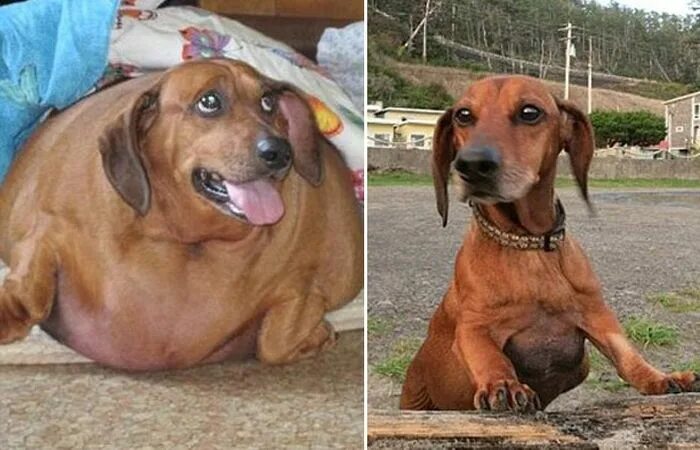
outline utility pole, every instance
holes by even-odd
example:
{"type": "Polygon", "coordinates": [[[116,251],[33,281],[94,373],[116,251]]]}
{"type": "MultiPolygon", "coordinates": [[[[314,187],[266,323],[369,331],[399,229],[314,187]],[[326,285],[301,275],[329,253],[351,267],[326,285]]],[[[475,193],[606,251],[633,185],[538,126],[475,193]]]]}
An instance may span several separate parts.
{"type": "Polygon", "coordinates": [[[427,63],[427,34],[428,16],[430,12],[430,0],[426,0],[425,14],[423,24],[423,50],[422,57],[423,63],[427,63]]]}
{"type": "MultiPolygon", "coordinates": [[[[456,6],[453,0],[452,3],[451,7],[452,11],[451,24],[451,39],[454,43],[455,41],[455,22],[456,10],[456,6]]],[[[453,47],[450,52],[452,52],[451,59],[454,60],[455,58],[455,51],[453,47]]]]}
{"type": "Polygon", "coordinates": [[[588,92],[587,113],[591,115],[592,109],[592,36],[589,36],[588,72],[588,92]]]}
{"type": "Polygon", "coordinates": [[[566,42],[566,47],[565,54],[566,58],[565,69],[565,90],[564,99],[569,99],[570,68],[570,63],[572,40],[572,25],[569,21],[565,28],[560,29],[560,31],[567,31],[566,42]]]}

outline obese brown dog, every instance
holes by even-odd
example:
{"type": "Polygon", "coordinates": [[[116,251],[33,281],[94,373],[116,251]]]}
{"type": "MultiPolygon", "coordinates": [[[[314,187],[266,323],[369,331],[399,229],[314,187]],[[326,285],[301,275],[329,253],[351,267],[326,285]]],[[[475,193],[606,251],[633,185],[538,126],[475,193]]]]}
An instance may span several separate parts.
{"type": "Polygon", "coordinates": [[[337,150],[320,135],[308,105],[291,86],[266,78],[247,65],[233,60],[213,59],[183,64],[166,72],[128,81],[94,95],[45,122],[21,151],[0,191],[0,255],[11,269],[0,290],[0,342],[7,343],[24,337],[35,323],[69,347],[105,365],[132,370],[167,369],[254,355],[267,364],[287,363],[314,354],[333,343],[336,336],[323,314],[348,302],[360,291],[363,280],[363,228],[348,169],[337,150]]]}
{"type": "Polygon", "coordinates": [[[560,394],[577,386],[587,377],[589,365],[583,342],[588,338],[615,366],[620,376],[643,394],[661,394],[700,389],[697,375],[689,372],[666,374],[649,365],[628,341],[613,312],[605,305],[598,280],[578,243],[564,232],[564,210],[555,198],[554,185],[557,158],[562,148],[568,152],[573,173],[587,203],[587,174],[594,149],[592,127],[587,117],[571,103],[555,99],[538,80],[526,77],[492,77],[472,84],[463,97],[439,119],[433,142],[433,174],[439,212],[446,225],[448,210],[447,181],[452,166],[461,201],[471,201],[475,216],[458,253],[452,282],[430,323],[427,338],[410,365],[400,401],[402,409],[485,410],[541,410],[560,394]]]}

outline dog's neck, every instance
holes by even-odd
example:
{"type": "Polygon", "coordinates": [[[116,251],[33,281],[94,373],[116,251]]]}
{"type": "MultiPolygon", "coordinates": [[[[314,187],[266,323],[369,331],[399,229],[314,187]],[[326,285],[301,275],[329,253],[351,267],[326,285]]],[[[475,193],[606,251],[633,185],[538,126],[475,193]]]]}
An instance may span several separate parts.
{"type": "Polygon", "coordinates": [[[553,229],[556,223],[557,215],[554,202],[554,172],[543,177],[533,187],[526,196],[513,202],[479,206],[484,216],[502,231],[523,234],[542,235],[553,229]]]}

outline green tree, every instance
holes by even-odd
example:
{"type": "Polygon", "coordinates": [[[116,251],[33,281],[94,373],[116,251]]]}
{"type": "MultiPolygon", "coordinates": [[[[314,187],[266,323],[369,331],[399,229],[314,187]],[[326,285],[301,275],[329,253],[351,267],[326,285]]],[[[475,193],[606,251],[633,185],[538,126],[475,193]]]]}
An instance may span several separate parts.
{"type": "Polygon", "coordinates": [[[647,146],[656,144],[663,140],[666,134],[666,129],[663,117],[644,111],[621,112],[615,111],[593,111],[590,116],[591,121],[594,128],[596,139],[596,145],[600,147],[609,146],[614,144],[647,146]]]}

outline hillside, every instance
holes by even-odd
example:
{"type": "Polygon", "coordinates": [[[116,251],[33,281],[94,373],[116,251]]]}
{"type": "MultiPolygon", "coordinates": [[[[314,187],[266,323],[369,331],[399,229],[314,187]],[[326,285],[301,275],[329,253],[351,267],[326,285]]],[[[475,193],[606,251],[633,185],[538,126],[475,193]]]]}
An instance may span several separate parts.
{"type": "Polygon", "coordinates": [[[433,65],[479,65],[492,72],[524,72],[546,78],[563,76],[566,56],[566,35],[570,36],[572,48],[571,74],[584,78],[589,60],[592,65],[594,80],[605,81],[646,80],[700,88],[700,14],[672,15],[626,7],[615,2],[610,3],[594,0],[454,0],[445,1],[371,0],[368,15],[370,36],[385,42],[394,41],[404,45],[412,34],[416,38],[399,53],[410,58],[419,58],[422,53],[423,29],[417,25],[428,16],[427,59],[433,65]],[[572,24],[567,33],[566,22],[572,24]]]}
{"type": "Polygon", "coordinates": [[[412,45],[404,46],[423,13],[424,2],[409,2],[405,0],[373,0],[368,10],[368,93],[370,100],[428,108],[442,108],[451,103],[449,97],[458,97],[471,81],[494,73],[522,73],[545,79],[555,95],[563,96],[564,60],[561,24],[568,19],[577,24],[573,39],[577,46],[578,57],[572,58],[571,99],[582,108],[586,107],[586,95],[588,49],[583,43],[593,42],[593,110],[645,110],[663,116],[663,101],[700,89],[700,58],[700,20],[693,16],[681,17],[648,13],[619,6],[606,7],[594,2],[580,2],[565,0],[473,0],[434,2],[427,42],[427,65],[421,62],[422,31],[418,30],[412,45]]]}
{"type": "MultiPolygon", "coordinates": [[[[467,70],[449,67],[429,66],[391,61],[386,59],[382,63],[388,64],[400,75],[409,82],[415,84],[430,84],[434,83],[444,87],[448,94],[457,99],[471,82],[492,74],[483,72],[474,72],[467,70]]],[[[646,110],[659,115],[664,115],[663,101],[606,89],[593,88],[593,109],[628,111],[639,110],[646,110]]],[[[585,111],[587,102],[587,88],[573,84],[570,89],[570,99],[585,111]]],[[[554,95],[563,97],[563,83],[543,80],[547,84],[554,95]]]]}

